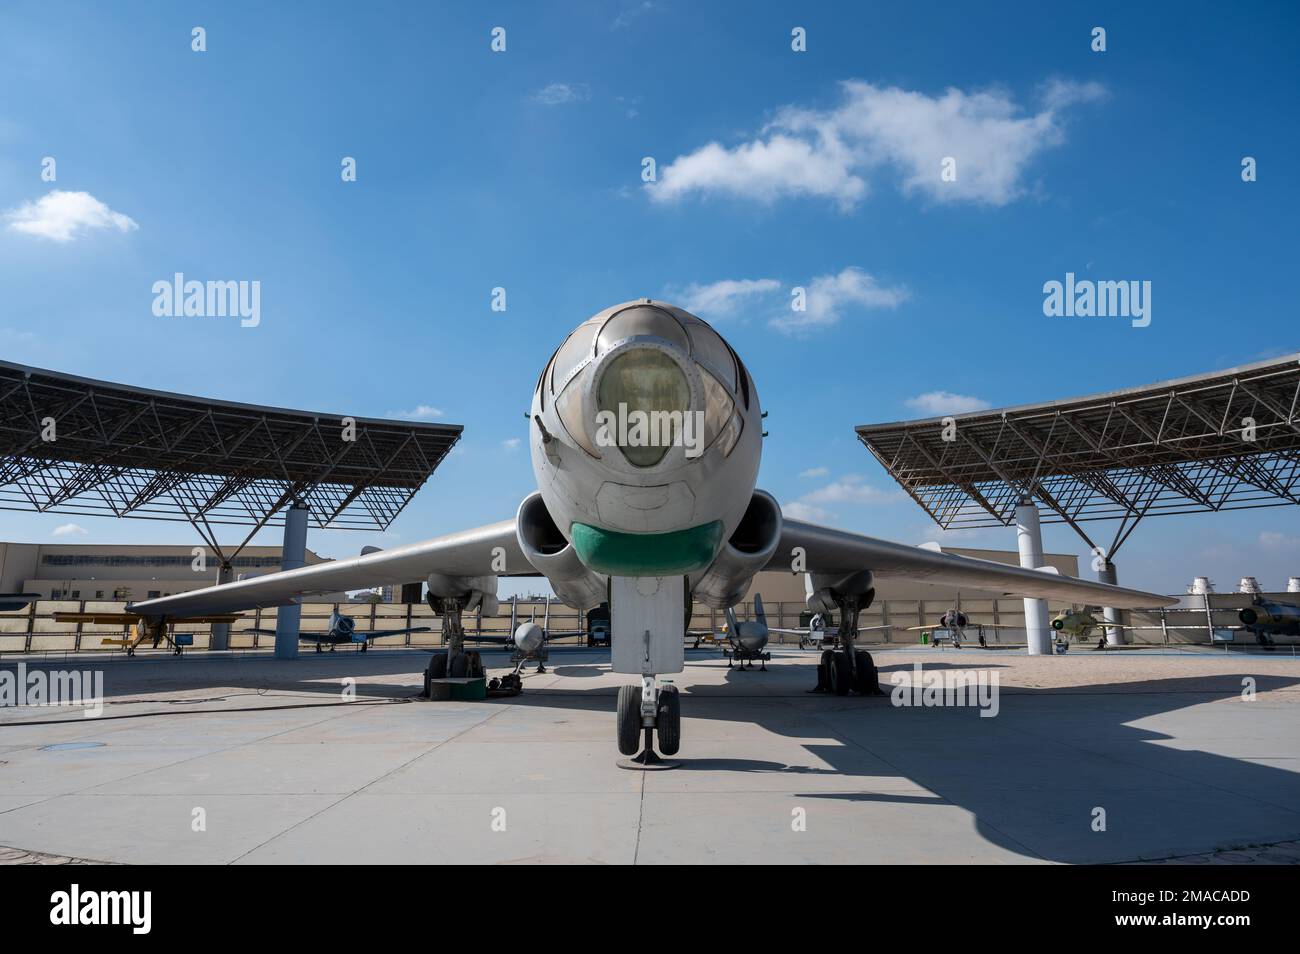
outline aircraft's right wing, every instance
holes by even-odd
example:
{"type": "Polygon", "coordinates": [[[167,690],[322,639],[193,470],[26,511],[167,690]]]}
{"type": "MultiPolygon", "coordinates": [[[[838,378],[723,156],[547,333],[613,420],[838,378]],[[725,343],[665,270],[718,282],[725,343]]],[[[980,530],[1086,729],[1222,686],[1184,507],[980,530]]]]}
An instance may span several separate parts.
{"type": "Polygon", "coordinates": [[[391,549],[375,551],[356,558],[322,563],[132,604],[128,611],[150,619],[186,617],[291,604],[304,596],[367,588],[379,585],[398,585],[421,580],[434,572],[454,576],[483,576],[493,574],[494,552],[498,547],[504,552],[505,568],[499,575],[529,575],[536,572],[524,556],[517,542],[516,521],[509,520],[391,549]]]}
{"type": "Polygon", "coordinates": [[[903,579],[1014,596],[1082,602],[1126,609],[1170,606],[1178,601],[1169,597],[1057,574],[1053,571],[1025,568],[946,553],[936,549],[906,545],[786,518],[783,522],[780,544],[767,568],[791,570],[792,550],[802,549],[807,571],[818,574],[870,570],[880,579],[903,579]]]}

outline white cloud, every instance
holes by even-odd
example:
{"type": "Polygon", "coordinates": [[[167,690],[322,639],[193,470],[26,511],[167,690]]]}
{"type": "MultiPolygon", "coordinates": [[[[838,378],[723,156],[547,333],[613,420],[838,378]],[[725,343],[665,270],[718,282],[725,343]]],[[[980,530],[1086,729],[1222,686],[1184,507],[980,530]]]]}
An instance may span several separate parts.
{"type": "Polygon", "coordinates": [[[835,515],[822,508],[817,507],[798,501],[782,504],[781,508],[784,516],[792,519],[824,524],[831,522],[835,515]]]}
{"type": "Polygon", "coordinates": [[[86,529],[74,523],[66,523],[55,528],[52,533],[56,536],[84,535],[88,533],[86,529]]]}
{"type": "Polygon", "coordinates": [[[839,320],[845,305],[857,305],[867,308],[893,308],[908,298],[908,291],[901,286],[891,288],[881,286],[873,276],[856,267],[849,266],[838,273],[818,276],[812,279],[808,287],[804,311],[799,312],[792,309],[769,322],[772,326],[786,333],[799,333],[836,324],[839,320]]]}
{"type": "Polygon", "coordinates": [[[812,197],[832,199],[844,210],[853,207],[870,192],[870,176],[889,169],[905,194],[919,193],[933,201],[1004,205],[1023,194],[1027,166],[1044,150],[1064,142],[1063,110],[1101,98],[1105,90],[1098,84],[1053,80],[1041,88],[1039,112],[1027,113],[1004,90],[966,92],[953,87],[936,96],[852,80],[841,83],[842,101],[831,110],[785,107],[751,140],[729,148],[714,141],[677,158],[661,169],[658,183],[646,184],[653,199],[670,202],[691,194],[719,194],[769,203],[783,197],[812,197]],[[954,181],[942,181],[942,163],[949,156],[957,163],[954,181]]]}
{"type": "Polygon", "coordinates": [[[677,158],[661,171],[658,183],[646,184],[653,199],[661,201],[674,200],[692,192],[718,193],[770,203],[785,196],[806,196],[835,199],[844,207],[852,206],[867,193],[865,180],[850,171],[851,161],[841,148],[815,144],[782,133],[729,149],[714,141],[692,153],[677,158]]]}
{"type": "MultiPolygon", "coordinates": [[[[861,475],[849,474],[782,506],[783,513],[790,518],[821,523],[830,523],[837,515],[823,505],[843,504],[854,505],[889,503],[897,501],[900,497],[899,493],[883,491],[866,483],[861,475]]],[[[816,471],[825,472],[825,468],[815,468],[804,473],[808,476],[816,476],[816,471]]]]}
{"type": "Polygon", "coordinates": [[[672,292],[667,296],[689,312],[710,319],[724,318],[733,315],[742,304],[780,291],[781,283],[774,279],[726,279],[704,285],[692,283],[679,292],[672,292]]]}
{"type": "Polygon", "coordinates": [[[549,106],[554,106],[590,100],[591,96],[590,88],[585,84],[572,84],[560,82],[553,82],[535,93],[530,97],[532,101],[549,106]]]}
{"type": "Polygon", "coordinates": [[[936,390],[906,399],[904,403],[910,408],[930,416],[967,413],[986,409],[992,406],[987,402],[976,397],[958,394],[942,390],[936,390]]]}
{"type": "Polygon", "coordinates": [[[443,417],[446,413],[441,409],[429,405],[421,404],[413,409],[405,411],[390,411],[385,415],[391,418],[413,420],[429,420],[443,417]]]}
{"type": "Polygon", "coordinates": [[[1277,531],[1261,531],[1258,540],[1260,546],[1269,549],[1288,549],[1300,546],[1300,537],[1293,537],[1277,531]]]}
{"type": "Polygon", "coordinates": [[[611,25],[611,29],[622,29],[630,26],[642,16],[656,9],[656,4],[650,0],[641,0],[641,2],[632,4],[626,7],[620,12],[611,25]]]}
{"type": "Polygon", "coordinates": [[[518,438],[510,438],[501,441],[501,446],[508,451],[512,451],[516,449],[520,446],[521,440],[518,438]]]}
{"type": "Polygon", "coordinates": [[[1077,104],[1099,101],[1107,96],[1104,85],[1094,81],[1082,83],[1056,78],[1045,84],[1040,93],[1040,99],[1047,109],[1057,110],[1077,104]]]}
{"type": "Polygon", "coordinates": [[[799,476],[803,478],[809,478],[822,477],[828,475],[829,471],[827,467],[821,466],[807,469],[801,472],[799,476]]]}
{"type": "Polygon", "coordinates": [[[137,223],[126,215],[116,212],[88,193],[54,190],[39,199],[26,202],[4,214],[9,230],[65,243],[94,230],[114,229],[123,233],[138,229],[137,223]]]}
{"type": "Polygon", "coordinates": [[[802,502],[811,504],[838,503],[870,504],[894,501],[898,499],[899,494],[881,490],[865,483],[862,475],[850,474],[799,498],[802,502]]]}

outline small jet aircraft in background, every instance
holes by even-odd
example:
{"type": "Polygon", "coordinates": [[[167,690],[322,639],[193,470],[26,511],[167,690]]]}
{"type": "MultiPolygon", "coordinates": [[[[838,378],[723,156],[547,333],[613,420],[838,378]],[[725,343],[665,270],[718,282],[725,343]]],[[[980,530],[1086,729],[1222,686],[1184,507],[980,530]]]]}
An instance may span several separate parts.
{"type": "Polygon", "coordinates": [[[1254,634],[1258,643],[1270,651],[1276,647],[1272,636],[1278,635],[1300,636],[1300,606],[1282,602],[1265,600],[1257,597],[1252,602],[1251,606],[1240,610],[1238,617],[1245,627],[1254,634]]]}
{"type": "Polygon", "coordinates": [[[518,622],[517,598],[511,598],[511,618],[509,634],[479,633],[467,634],[467,640],[513,646],[511,661],[515,667],[513,675],[516,679],[523,664],[528,661],[537,661],[537,673],[546,673],[545,662],[549,659],[548,643],[550,639],[588,635],[582,630],[552,632],[549,628],[550,599],[546,599],[543,622],[539,625],[535,620],[535,612],[528,621],[518,622]]]}
{"type": "Polygon", "coordinates": [[[1099,648],[1104,645],[1106,628],[1114,628],[1118,629],[1135,628],[1098,618],[1086,609],[1073,608],[1061,612],[1051,619],[1050,624],[1052,629],[1067,638],[1076,638],[1082,641],[1089,640],[1095,631],[1101,630],[1099,648]]]}
{"type": "Polygon", "coordinates": [[[724,651],[728,659],[728,668],[732,668],[733,660],[739,663],[740,671],[745,671],[747,661],[752,670],[752,661],[760,661],[761,670],[765,672],[765,664],[771,657],[770,653],[765,651],[772,630],[768,626],[760,594],[755,594],[753,609],[755,619],[739,622],[732,607],[728,607],[724,610],[727,620],[722,636],[727,640],[729,648],[724,651]]]}
{"type": "MultiPolygon", "coordinates": [[[[825,617],[820,613],[816,613],[810,618],[808,627],[794,628],[772,628],[770,632],[798,636],[800,649],[812,648],[819,649],[836,645],[839,639],[839,626],[826,626],[825,617]]],[[[856,633],[893,629],[892,624],[858,627],[856,633]]]]}
{"type": "Polygon", "coordinates": [[[955,606],[946,611],[939,619],[937,626],[921,626],[909,627],[906,631],[931,631],[932,646],[937,646],[944,640],[950,641],[953,647],[959,649],[966,636],[965,630],[974,625],[979,645],[983,648],[988,648],[984,633],[984,629],[1013,628],[1005,624],[983,623],[971,623],[968,616],[961,610],[960,593],[958,593],[955,606]]]}

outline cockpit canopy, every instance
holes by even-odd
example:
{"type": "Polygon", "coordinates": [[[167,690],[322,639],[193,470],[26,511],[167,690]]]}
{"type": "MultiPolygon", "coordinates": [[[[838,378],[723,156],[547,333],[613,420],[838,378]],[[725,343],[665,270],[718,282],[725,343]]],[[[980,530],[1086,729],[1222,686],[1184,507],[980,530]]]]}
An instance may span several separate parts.
{"type": "MultiPolygon", "coordinates": [[[[559,418],[576,444],[593,457],[602,458],[602,448],[596,438],[596,414],[600,412],[638,411],[671,415],[703,410],[703,451],[719,442],[723,456],[730,455],[743,429],[743,410],[749,406],[748,376],[733,351],[709,325],[679,308],[646,301],[615,309],[612,314],[596,316],[575,329],[556,352],[538,384],[543,404],[554,400],[559,418]]],[[[614,442],[628,462],[637,467],[653,467],[663,459],[670,445],[650,446],[622,439],[614,442]]]]}

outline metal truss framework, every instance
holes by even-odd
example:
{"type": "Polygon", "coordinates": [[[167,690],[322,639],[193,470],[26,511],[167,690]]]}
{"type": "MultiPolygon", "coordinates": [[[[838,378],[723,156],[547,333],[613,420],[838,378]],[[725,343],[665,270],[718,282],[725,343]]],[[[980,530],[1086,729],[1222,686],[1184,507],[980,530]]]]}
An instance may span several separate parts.
{"type": "Polygon", "coordinates": [[[96,381],[0,361],[0,509],[189,521],[219,554],[214,525],[252,527],[237,553],[261,527],[282,524],[284,508],[305,503],[316,526],[333,529],[383,529],[389,526],[460,438],[461,426],[357,418],[346,435],[344,417],[211,400],[96,381]]]}
{"type": "Polygon", "coordinates": [[[1014,526],[1016,504],[1026,497],[1036,501],[1044,522],[1069,523],[1094,550],[1101,552],[1082,525],[1092,520],[1120,521],[1107,555],[1113,555],[1143,517],[1158,515],[1300,504],[1300,354],[1260,363],[1132,389],[1067,400],[916,421],[858,426],[858,438],[903,488],[943,529],[1014,526]]]}

